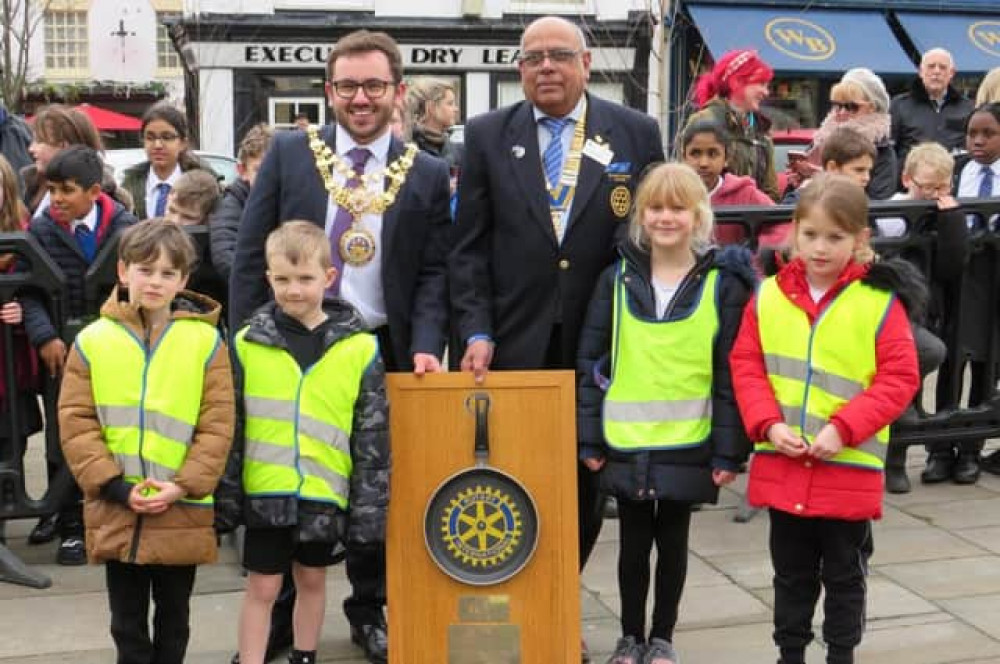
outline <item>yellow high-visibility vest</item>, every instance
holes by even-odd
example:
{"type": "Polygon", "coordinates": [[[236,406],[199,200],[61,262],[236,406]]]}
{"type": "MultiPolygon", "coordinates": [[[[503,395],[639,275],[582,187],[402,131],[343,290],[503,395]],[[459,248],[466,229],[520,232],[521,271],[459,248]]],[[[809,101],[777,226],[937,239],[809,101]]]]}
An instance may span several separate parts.
{"type": "MultiPolygon", "coordinates": [[[[148,478],[171,482],[185,461],[200,413],[206,368],[220,344],[220,335],[215,327],[204,321],[193,319],[177,319],[169,321],[156,345],[150,348],[123,324],[110,318],[102,317],[82,330],[75,340],[77,348],[90,370],[93,396],[104,439],[120,468],[126,481],[137,483],[148,478]]],[[[212,505],[210,495],[200,499],[183,499],[187,503],[212,505]]]]}
{"type": "Polygon", "coordinates": [[[712,413],[713,348],[719,325],[716,298],[718,271],[711,269],[704,278],[696,306],[685,318],[667,321],[642,320],[634,315],[628,302],[624,281],[624,260],[616,281],[614,294],[611,363],[611,383],[603,403],[603,424],[605,440],[611,448],[626,451],[677,449],[702,445],[710,437],[712,413]]]}
{"type": "Polygon", "coordinates": [[[244,490],[248,496],[295,495],[302,499],[333,503],[347,510],[352,463],[350,445],[355,405],[364,373],[377,355],[377,341],[372,334],[358,333],[344,338],[329,348],[320,360],[303,372],[292,355],[282,349],[247,341],[245,328],[237,335],[235,346],[244,374],[245,442],[243,473],[244,490]]]}
{"type": "MultiPolygon", "coordinates": [[[[845,287],[810,326],[807,314],[789,300],[772,277],[762,283],[757,296],[758,326],[769,379],[782,412],[785,423],[808,442],[815,437],[841,407],[870,386],[877,371],[876,340],[879,329],[893,300],[893,294],[869,286],[857,280],[845,287]]],[[[853,447],[846,446],[828,462],[882,471],[890,432],[887,425],[869,439],[853,447]]],[[[777,451],[769,441],[755,443],[755,451],[767,453],[777,451]]]]}

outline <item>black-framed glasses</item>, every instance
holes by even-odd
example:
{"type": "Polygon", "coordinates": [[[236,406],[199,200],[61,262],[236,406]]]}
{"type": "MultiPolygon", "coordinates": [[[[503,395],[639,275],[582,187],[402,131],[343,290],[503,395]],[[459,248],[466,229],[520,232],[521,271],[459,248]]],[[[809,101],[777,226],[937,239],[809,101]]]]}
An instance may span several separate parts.
{"type": "Polygon", "coordinates": [[[911,182],[924,194],[930,196],[942,196],[950,193],[951,187],[950,183],[946,181],[938,182],[922,183],[914,178],[911,178],[911,182]]]}
{"type": "Polygon", "coordinates": [[[843,102],[831,101],[830,103],[831,107],[834,111],[841,110],[851,114],[857,113],[863,106],[863,104],[858,102],[843,102]]]}
{"type": "Polygon", "coordinates": [[[144,142],[151,144],[158,142],[165,144],[172,143],[180,138],[179,134],[173,133],[163,133],[159,134],[153,133],[144,133],[143,138],[144,142]]]}
{"type": "Polygon", "coordinates": [[[521,53],[518,60],[523,64],[530,67],[536,67],[541,65],[547,57],[554,64],[567,64],[573,61],[581,52],[581,50],[565,49],[555,49],[546,51],[526,51],[521,53]]]}
{"type": "Polygon", "coordinates": [[[389,87],[393,85],[393,81],[382,80],[373,78],[361,82],[348,79],[331,82],[337,96],[342,99],[349,100],[353,99],[356,95],[359,89],[363,89],[366,96],[370,99],[378,99],[384,96],[389,87]]]}

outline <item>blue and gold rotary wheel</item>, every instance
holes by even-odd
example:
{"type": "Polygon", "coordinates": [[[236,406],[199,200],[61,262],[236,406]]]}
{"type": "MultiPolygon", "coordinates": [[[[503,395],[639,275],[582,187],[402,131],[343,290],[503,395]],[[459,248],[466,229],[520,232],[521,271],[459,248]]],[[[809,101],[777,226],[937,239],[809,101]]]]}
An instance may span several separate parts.
{"type": "Polygon", "coordinates": [[[472,585],[489,585],[499,583],[517,574],[531,558],[537,544],[538,522],[534,504],[523,488],[503,473],[490,469],[457,475],[446,482],[431,498],[425,516],[425,538],[430,555],[443,571],[457,580],[472,585]]]}

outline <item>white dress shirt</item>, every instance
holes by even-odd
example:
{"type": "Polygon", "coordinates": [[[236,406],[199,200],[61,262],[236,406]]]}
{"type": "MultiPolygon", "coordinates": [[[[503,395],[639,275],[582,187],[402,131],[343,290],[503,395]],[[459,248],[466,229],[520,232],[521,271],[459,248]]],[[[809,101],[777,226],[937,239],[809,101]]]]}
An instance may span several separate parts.
{"type": "MultiPolygon", "coordinates": [[[[973,160],[968,162],[963,168],[960,175],[958,191],[958,197],[963,198],[977,198],[983,178],[982,170],[984,165],[973,160]]],[[[1000,197],[1000,159],[988,165],[992,172],[992,197],[1000,197]]]]}
{"type": "Polygon", "coordinates": [[[148,219],[155,215],[156,202],[159,196],[159,185],[162,183],[168,184],[172,189],[177,180],[183,174],[179,164],[176,164],[173,172],[164,180],[160,180],[151,165],[147,176],[145,190],[146,215],[148,219]]]}
{"type": "MultiPolygon", "coordinates": [[[[560,172],[564,167],[572,145],[572,139],[577,125],[583,118],[585,98],[582,94],[575,108],[564,118],[570,118],[574,122],[567,122],[562,130],[561,137],[563,161],[561,165],[560,172]]],[[[538,121],[542,118],[550,117],[536,106],[532,106],[536,127],[539,146],[539,156],[544,165],[544,154],[552,139],[550,131],[538,121]]],[[[571,200],[563,214],[562,230],[564,235],[568,225],[572,209],[572,202],[571,200]]],[[[562,242],[562,236],[558,239],[562,242]]]]}
{"type": "MultiPolygon", "coordinates": [[[[383,258],[382,233],[382,214],[366,214],[360,219],[359,226],[371,233],[375,240],[375,252],[371,261],[364,265],[354,266],[344,263],[340,283],[340,296],[358,309],[369,330],[384,326],[388,321],[383,288],[381,267],[383,258]]],[[[365,165],[365,174],[385,170],[392,136],[388,129],[378,138],[366,145],[359,145],[342,126],[336,125],[336,154],[349,162],[348,152],[356,147],[366,148],[372,153],[365,165]]],[[[329,197],[324,229],[329,237],[339,206],[329,197]]],[[[384,179],[380,178],[371,189],[379,194],[384,191],[384,179]]],[[[335,181],[340,185],[344,184],[345,178],[335,169],[331,172],[335,181]]],[[[340,251],[338,246],[330,246],[333,252],[340,251]]]]}

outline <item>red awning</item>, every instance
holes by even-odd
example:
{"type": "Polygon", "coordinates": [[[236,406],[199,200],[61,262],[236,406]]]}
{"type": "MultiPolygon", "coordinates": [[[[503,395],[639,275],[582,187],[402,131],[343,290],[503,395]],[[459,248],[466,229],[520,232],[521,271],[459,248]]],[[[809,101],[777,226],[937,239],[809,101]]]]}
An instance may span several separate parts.
{"type": "Polygon", "coordinates": [[[141,120],[132,116],[84,103],[74,107],[88,116],[99,131],[139,131],[142,125],[141,120]]]}
{"type": "MultiPolygon", "coordinates": [[[[142,126],[141,120],[129,115],[83,103],[73,107],[88,116],[98,131],[140,131],[142,126]]],[[[26,118],[29,123],[34,122],[34,116],[26,118]]]]}

